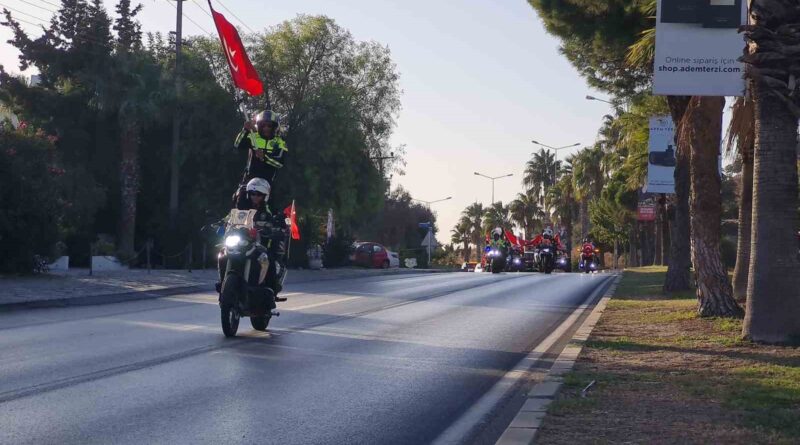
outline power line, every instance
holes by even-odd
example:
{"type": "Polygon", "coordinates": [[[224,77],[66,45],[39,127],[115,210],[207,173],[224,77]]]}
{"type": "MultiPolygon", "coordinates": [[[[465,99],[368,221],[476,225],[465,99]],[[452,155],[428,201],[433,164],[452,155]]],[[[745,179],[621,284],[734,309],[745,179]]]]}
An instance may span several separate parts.
{"type": "Polygon", "coordinates": [[[227,8],[221,0],[217,0],[217,2],[239,22],[252,33],[256,33],[256,31],[255,31],[251,28],[234,13],[234,12],[227,8]]]}
{"type": "MultiPolygon", "coordinates": [[[[81,36],[76,35],[71,37],[71,39],[82,41],[86,43],[91,43],[100,46],[105,47],[111,50],[115,50],[113,46],[107,43],[81,36]]],[[[36,23],[26,20],[18,18],[12,16],[12,20],[34,26],[40,27],[44,27],[50,23],[42,19],[38,19],[45,23],[36,23]]],[[[53,37],[58,37],[57,35],[53,37]]]]}
{"type": "Polygon", "coordinates": [[[61,5],[56,4],[51,2],[47,0],[39,0],[45,3],[53,6],[57,8],[61,8],[61,5]]]}
{"type": "Polygon", "coordinates": [[[193,3],[202,11],[209,17],[213,19],[213,15],[212,17],[211,13],[204,9],[204,7],[196,0],[192,0],[193,3]]]}
{"type": "Polygon", "coordinates": [[[28,1],[26,0],[18,0],[21,2],[49,12],[57,12],[44,7],[28,1]]]}
{"type": "MultiPolygon", "coordinates": [[[[201,26],[190,17],[184,12],[182,13],[183,17],[184,17],[208,35],[212,37],[215,36],[207,30],[201,26]]],[[[167,0],[167,2],[171,5],[177,10],[177,5],[173,4],[172,0],[167,0]]],[[[182,0],[176,0],[179,1],[184,1],[182,0]]]]}
{"type": "Polygon", "coordinates": [[[0,7],[1,6],[11,11],[27,16],[40,21],[47,22],[47,20],[30,14],[25,12],[11,7],[4,4],[0,3],[0,7]]]}

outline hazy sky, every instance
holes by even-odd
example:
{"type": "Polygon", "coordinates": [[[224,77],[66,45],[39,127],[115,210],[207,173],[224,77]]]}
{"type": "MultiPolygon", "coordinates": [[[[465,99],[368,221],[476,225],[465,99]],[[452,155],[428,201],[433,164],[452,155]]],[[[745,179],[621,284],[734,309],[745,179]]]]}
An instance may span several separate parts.
{"type": "MultiPolygon", "coordinates": [[[[474,170],[493,177],[513,172],[513,177],[496,180],[495,200],[507,202],[522,190],[521,177],[525,162],[536,148],[531,143],[532,138],[555,147],[575,143],[589,145],[594,141],[603,116],[611,110],[608,104],[584,100],[587,94],[606,97],[588,88],[585,82],[559,53],[557,40],[546,34],[541,21],[525,0],[293,0],[289,1],[223,0],[223,4],[256,31],[301,14],[325,14],[350,31],[357,40],[373,40],[389,46],[401,77],[402,108],[392,140],[393,145],[406,144],[406,175],[394,177],[392,183],[402,185],[417,199],[432,200],[452,196],[452,200],[432,205],[439,218],[439,240],[449,242],[449,233],[463,208],[476,200],[488,205],[491,200],[491,181],[473,175],[474,170]]],[[[171,31],[175,25],[174,3],[166,0],[141,0],[144,9],[140,17],[145,31],[171,31]]],[[[38,8],[19,0],[0,0],[0,5],[48,19],[58,0],[25,0],[42,7],[38,8]]],[[[213,21],[200,9],[208,7],[204,0],[187,0],[184,5],[186,15],[208,31],[214,32],[213,21]]],[[[16,53],[6,42],[11,35],[5,27],[0,33],[0,64],[17,70],[16,53]]],[[[183,33],[191,35],[205,32],[186,19],[183,33]]],[[[238,21],[215,1],[216,9],[238,26],[238,21]]],[[[18,18],[37,22],[30,17],[16,14],[18,18]]],[[[558,155],[561,160],[570,151],[562,150],[558,155]]],[[[114,0],[106,0],[107,7],[113,9],[114,0]]]]}

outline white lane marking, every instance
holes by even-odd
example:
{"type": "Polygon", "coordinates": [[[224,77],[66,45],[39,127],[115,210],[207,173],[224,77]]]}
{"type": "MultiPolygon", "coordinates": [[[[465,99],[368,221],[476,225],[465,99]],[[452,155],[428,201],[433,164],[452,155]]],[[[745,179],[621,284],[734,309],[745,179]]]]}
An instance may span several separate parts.
{"type": "Polygon", "coordinates": [[[318,303],[310,304],[296,307],[286,308],[281,308],[281,310],[285,310],[296,311],[308,309],[337,303],[356,299],[360,299],[361,297],[354,296],[352,297],[347,297],[326,301],[318,303]]]}
{"type": "Polygon", "coordinates": [[[474,430],[498,404],[504,398],[515,388],[517,383],[521,378],[531,375],[532,368],[544,355],[564,334],[591,305],[589,304],[605,289],[605,279],[565,320],[511,370],[507,373],[474,404],[432,442],[436,444],[446,444],[467,443],[470,435],[474,430]]]}

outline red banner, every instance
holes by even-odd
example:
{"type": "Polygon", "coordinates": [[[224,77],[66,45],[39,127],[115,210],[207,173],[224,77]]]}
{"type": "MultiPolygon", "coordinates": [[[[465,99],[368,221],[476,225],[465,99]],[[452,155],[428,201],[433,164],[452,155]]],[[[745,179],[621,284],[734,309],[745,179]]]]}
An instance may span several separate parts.
{"type": "Polygon", "coordinates": [[[237,30],[224,16],[213,9],[209,0],[209,4],[213,17],[223,48],[231,74],[233,82],[237,87],[245,91],[252,96],[256,96],[263,93],[263,85],[258,74],[247,55],[237,30]]]}

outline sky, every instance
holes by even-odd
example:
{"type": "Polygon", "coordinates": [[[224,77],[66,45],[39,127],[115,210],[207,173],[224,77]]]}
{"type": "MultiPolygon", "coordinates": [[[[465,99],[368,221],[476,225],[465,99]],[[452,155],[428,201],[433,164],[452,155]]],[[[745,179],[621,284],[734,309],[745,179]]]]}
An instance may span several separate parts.
{"type": "MultiPolygon", "coordinates": [[[[607,98],[603,93],[592,90],[558,51],[559,41],[547,33],[532,7],[525,0],[303,0],[281,1],[245,0],[214,0],[214,7],[238,27],[241,23],[221,6],[227,7],[251,29],[259,31],[300,14],[325,14],[350,31],[356,40],[378,42],[389,47],[400,75],[402,109],[391,142],[392,146],[406,145],[406,175],[392,177],[392,186],[403,186],[416,199],[431,201],[452,196],[450,200],[431,205],[438,217],[438,241],[449,242],[450,232],[464,207],[476,201],[488,205],[491,201],[491,181],[474,175],[475,170],[488,176],[513,175],[496,181],[495,200],[507,203],[522,191],[522,172],[532,152],[539,149],[530,140],[554,146],[574,144],[591,145],[610,105],[585,99],[586,94],[607,98]]],[[[175,3],[165,0],[140,0],[144,7],[140,17],[144,31],[170,32],[175,26],[175,3]]],[[[204,0],[187,0],[184,4],[184,34],[192,35],[215,31],[204,0]]],[[[48,20],[59,0],[0,0],[0,7],[8,7],[48,20]]],[[[17,70],[17,52],[6,42],[11,35],[4,26],[0,31],[0,63],[10,71],[17,70]]],[[[578,148],[558,152],[560,160],[578,148]]],[[[15,14],[16,18],[39,22],[30,16],[15,14]]],[[[106,0],[106,6],[113,11],[114,0],[106,0]]],[[[24,25],[35,34],[36,26],[24,25]]]]}

